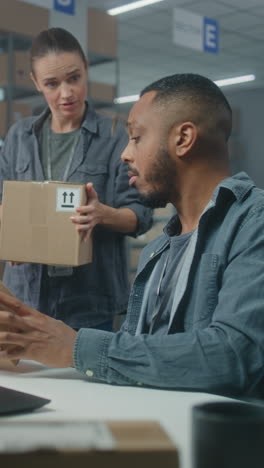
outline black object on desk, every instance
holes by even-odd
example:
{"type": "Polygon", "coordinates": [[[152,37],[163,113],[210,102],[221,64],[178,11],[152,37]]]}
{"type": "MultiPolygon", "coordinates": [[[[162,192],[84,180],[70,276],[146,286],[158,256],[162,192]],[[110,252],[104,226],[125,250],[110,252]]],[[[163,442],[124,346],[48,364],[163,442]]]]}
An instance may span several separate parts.
{"type": "Polygon", "coordinates": [[[264,468],[264,410],[263,406],[241,402],[233,401],[219,401],[204,403],[193,407],[192,412],[192,444],[193,468],[264,468]]]}
{"type": "Polygon", "coordinates": [[[22,412],[29,412],[39,408],[49,403],[51,400],[30,394],[22,392],[8,388],[0,386],[0,416],[3,415],[16,414],[22,412]]]}

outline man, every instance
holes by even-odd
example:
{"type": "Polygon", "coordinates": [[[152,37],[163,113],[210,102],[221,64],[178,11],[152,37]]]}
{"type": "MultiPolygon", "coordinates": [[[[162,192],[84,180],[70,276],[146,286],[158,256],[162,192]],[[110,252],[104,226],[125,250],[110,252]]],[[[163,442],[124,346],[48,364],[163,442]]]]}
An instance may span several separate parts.
{"type": "Polygon", "coordinates": [[[205,391],[231,395],[260,395],[264,370],[264,192],[254,187],[253,182],[243,173],[230,177],[227,144],[231,129],[231,109],[220,89],[210,80],[195,74],[181,74],[164,78],[145,88],[130,113],[127,126],[130,140],[121,158],[130,165],[130,183],[135,185],[147,205],[154,207],[165,206],[169,201],[175,206],[177,215],[172,218],[165,229],[165,233],[145,248],[142,254],[136,279],[132,287],[126,322],[116,334],[99,330],[81,329],[78,333],[61,323],[27,307],[15,299],[1,295],[2,309],[10,306],[13,312],[0,312],[0,327],[8,326],[11,331],[0,333],[1,357],[34,359],[48,365],[60,367],[75,366],[79,371],[109,383],[147,385],[161,387],[205,391]]]}

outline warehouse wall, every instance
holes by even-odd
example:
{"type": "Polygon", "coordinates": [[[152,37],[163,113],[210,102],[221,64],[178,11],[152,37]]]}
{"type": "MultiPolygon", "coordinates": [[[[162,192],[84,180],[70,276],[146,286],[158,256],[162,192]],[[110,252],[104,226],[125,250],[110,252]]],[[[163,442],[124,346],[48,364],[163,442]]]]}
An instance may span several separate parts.
{"type": "Polygon", "coordinates": [[[231,89],[225,93],[234,111],[234,131],[231,140],[231,160],[233,171],[244,170],[253,178],[257,186],[264,188],[264,160],[263,137],[263,113],[264,89],[259,89],[243,90],[242,85],[239,90],[233,91],[231,89]]]}

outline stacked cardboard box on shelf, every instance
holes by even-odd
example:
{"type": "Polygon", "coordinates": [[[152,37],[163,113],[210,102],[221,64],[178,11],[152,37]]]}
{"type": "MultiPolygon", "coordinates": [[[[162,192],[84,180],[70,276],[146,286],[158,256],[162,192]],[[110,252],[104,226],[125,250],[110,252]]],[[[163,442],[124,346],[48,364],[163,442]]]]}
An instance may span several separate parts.
{"type": "Polygon", "coordinates": [[[5,136],[10,125],[20,118],[31,115],[31,105],[14,101],[19,96],[13,91],[17,88],[28,90],[34,89],[34,85],[30,78],[30,69],[29,52],[24,50],[30,46],[31,40],[36,35],[42,30],[47,29],[49,24],[49,9],[30,4],[26,2],[17,0],[0,1],[0,34],[2,42],[2,49],[0,55],[0,88],[10,87],[10,94],[4,98],[7,100],[0,102],[0,112],[1,116],[0,123],[0,138],[5,136]],[[14,100],[10,107],[10,99],[14,100]],[[12,76],[8,75],[12,69],[12,76]]]}
{"type": "MultiPolygon", "coordinates": [[[[22,118],[28,117],[32,115],[32,109],[30,105],[26,103],[17,101],[13,101],[12,104],[12,116],[10,125],[11,125],[16,122],[22,118]]],[[[9,126],[7,120],[7,107],[8,105],[7,101],[1,101],[0,104],[0,113],[1,117],[0,122],[0,137],[1,137],[5,136],[8,130],[9,126]]]]}
{"type": "Polygon", "coordinates": [[[28,36],[36,36],[40,31],[48,28],[49,20],[49,9],[30,4],[26,2],[17,0],[0,1],[0,30],[17,34],[28,36]]]}
{"type": "MultiPolygon", "coordinates": [[[[35,89],[33,82],[30,77],[30,60],[29,51],[13,51],[13,71],[12,84],[13,86],[26,88],[35,89]]],[[[0,53],[0,86],[4,87],[10,84],[8,74],[8,61],[10,58],[7,53],[0,53]]]]}
{"type": "Polygon", "coordinates": [[[89,98],[98,102],[98,103],[102,102],[103,103],[112,103],[115,97],[115,87],[109,84],[101,83],[93,81],[89,81],[88,84],[88,94],[89,98]]]}
{"type": "MultiPolygon", "coordinates": [[[[118,29],[117,19],[104,11],[94,8],[88,8],[87,12],[88,50],[88,55],[91,65],[99,65],[108,62],[114,63],[117,59],[118,29]],[[99,30],[101,34],[97,34],[99,30]]],[[[113,101],[116,96],[116,86],[107,83],[103,83],[93,80],[88,82],[88,95],[95,103],[95,107],[100,106],[104,103],[106,104],[113,103],[113,101]]]]}
{"type": "Polygon", "coordinates": [[[104,11],[94,8],[88,8],[87,13],[87,20],[88,42],[88,55],[94,56],[95,55],[105,57],[117,57],[117,53],[118,25],[116,17],[111,16],[104,11]],[[100,34],[97,33],[100,31],[100,34]]]}

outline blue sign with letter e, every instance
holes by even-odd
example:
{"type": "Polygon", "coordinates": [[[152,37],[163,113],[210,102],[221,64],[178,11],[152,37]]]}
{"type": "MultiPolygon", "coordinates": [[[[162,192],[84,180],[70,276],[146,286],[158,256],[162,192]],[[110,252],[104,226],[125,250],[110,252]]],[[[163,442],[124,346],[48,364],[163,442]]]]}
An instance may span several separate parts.
{"type": "Polygon", "coordinates": [[[54,10],[60,11],[60,12],[72,15],[76,14],[75,13],[75,0],[54,0],[54,10]]]}
{"type": "Polygon", "coordinates": [[[213,19],[207,18],[209,17],[204,17],[203,28],[203,47],[204,51],[209,52],[216,54],[218,53],[219,47],[219,25],[217,21],[213,19]]]}

